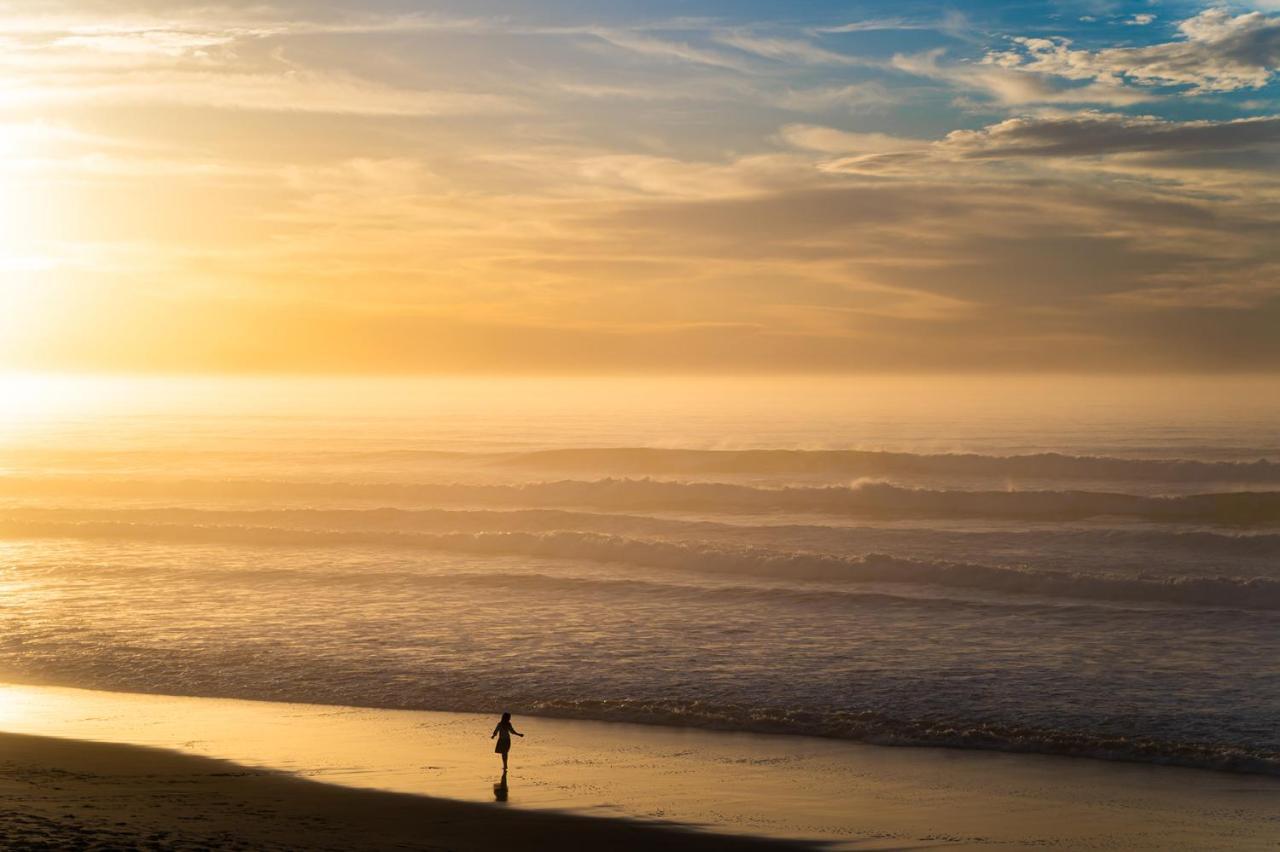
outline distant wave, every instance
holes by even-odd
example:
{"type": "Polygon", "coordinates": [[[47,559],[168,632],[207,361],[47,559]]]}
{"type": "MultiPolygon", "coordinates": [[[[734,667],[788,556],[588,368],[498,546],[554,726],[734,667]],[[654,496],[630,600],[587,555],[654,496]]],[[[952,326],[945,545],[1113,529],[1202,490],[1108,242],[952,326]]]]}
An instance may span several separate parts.
{"type": "Polygon", "coordinates": [[[103,523],[146,526],[237,527],[332,531],[385,531],[391,533],[545,533],[566,531],[672,541],[693,541],[847,556],[875,552],[917,559],[979,562],[990,565],[1021,565],[1031,561],[1038,569],[1131,574],[1137,567],[1165,577],[1183,574],[1280,577],[1280,533],[1186,529],[1177,526],[1085,525],[1057,527],[963,530],[912,523],[905,526],[798,524],[758,524],[616,513],[578,512],[554,509],[470,509],[398,508],[336,509],[294,508],[208,509],[175,507],[95,508],[0,508],[0,536],[8,529],[21,536],[43,524],[103,523]]]}
{"type": "Polygon", "coordinates": [[[1057,480],[1280,483],[1280,462],[1264,459],[1248,462],[1169,458],[1140,459],[1048,453],[1002,456],[961,453],[930,454],[878,451],[838,450],[702,450],[636,448],[579,448],[511,454],[496,463],[504,467],[621,474],[687,474],[799,475],[837,477],[952,476],[1057,480]]]}
{"type": "Polygon", "coordinates": [[[658,569],[791,580],[929,585],[1010,594],[1109,601],[1158,603],[1280,611],[1280,581],[1266,578],[1216,577],[1124,577],[1051,570],[907,559],[878,553],[852,557],[809,552],[642,539],[578,532],[524,533],[422,533],[366,530],[324,531],[263,527],[95,522],[69,523],[29,521],[0,522],[0,536],[109,538],[189,542],[220,542],[261,545],[323,546],[366,545],[410,547],[483,555],[522,556],[618,563],[658,569]]]}
{"type": "MultiPolygon", "coordinates": [[[[269,463],[346,464],[442,465],[451,468],[490,468],[582,474],[639,476],[649,474],[702,476],[716,475],[797,476],[853,479],[867,477],[961,477],[970,478],[1188,483],[1201,482],[1242,483],[1280,483],[1280,460],[1264,456],[1269,450],[1256,449],[1257,458],[1249,460],[1210,460],[1195,458],[1139,458],[1050,452],[1002,455],[972,453],[920,453],[873,450],[817,450],[781,449],[719,450],[630,447],[585,447],[516,452],[471,452],[416,449],[328,449],[290,448],[281,450],[203,449],[196,461],[269,463]]],[[[189,454],[171,449],[134,448],[109,451],[77,448],[25,449],[15,459],[44,467],[118,465],[132,468],[142,463],[158,469],[192,462],[189,454]]]]}
{"type": "Polygon", "coordinates": [[[0,496],[123,496],[154,499],[237,500],[356,500],[460,506],[569,507],[604,510],[727,513],[810,513],[868,517],[980,517],[1046,520],[1070,520],[1112,516],[1175,522],[1195,522],[1237,525],[1280,523],[1280,491],[1251,491],[1172,496],[1147,496],[1106,492],[1041,490],[1013,491],[928,490],[876,483],[848,486],[766,488],[716,482],[679,482],[639,479],[570,480],[519,485],[423,484],[246,480],[124,480],[77,477],[0,477],[0,496]]]}
{"type": "Polygon", "coordinates": [[[671,520],[642,516],[578,512],[555,509],[524,509],[502,510],[379,507],[375,508],[257,508],[249,509],[167,507],[102,508],[12,507],[0,510],[0,518],[26,522],[69,522],[104,521],[137,524],[240,525],[314,529],[354,529],[451,532],[492,531],[547,531],[571,529],[597,531],[609,531],[617,527],[652,530],[717,528],[734,529],[733,525],[702,521],[671,520]]]}
{"type": "MultiPolygon", "coordinates": [[[[757,606],[781,601],[819,608],[871,604],[881,611],[894,607],[941,609],[965,608],[1007,614],[1010,610],[1061,611],[1068,609],[1059,602],[1041,602],[1033,599],[963,600],[896,594],[880,589],[868,591],[820,586],[761,584],[731,584],[691,573],[676,579],[636,579],[606,575],[564,575],[542,571],[514,570],[447,570],[433,573],[393,567],[358,570],[310,568],[304,570],[265,562],[257,566],[232,568],[197,564],[182,569],[182,577],[211,582],[251,582],[257,589],[276,585],[297,588],[301,595],[332,586],[357,591],[409,590],[414,594],[442,595],[464,591],[531,590],[563,596],[581,595],[584,599],[617,601],[625,595],[664,599],[677,606],[700,601],[721,609],[731,605],[757,606]]],[[[164,567],[113,564],[100,569],[95,576],[156,578],[165,573],[164,567]]],[[[1180,615],[1182,610],[1143,610],[1147,613],[1180,615]]],[[[1090,602],[1078,602],[1077,607],[1095,606],[1090,602]]],[[[83,571],[80,565],[70,570],[83,571]]]]}
{"type": "MultiPolygon", "coordinates": [[[[160,507],[111,508],[13,507],[0,510],[0,517],[9,521],[76,523],[90,521],[139,524],[231,525],[333,530],[386,530],[406,532],[593,532],[634,536],[774,539],[786,536],[804,540],[806,550],[857,547],[862,540],[909,539],[915,543],[931,536],[941,537],[949,547],[959,544],[966,550],[1012,548],[1025,552],[1066,547],[1138,552],[1164,548],[1211,557],[1280,557],[1280,533],[1205,530],[1199,529],[1095,526],[998,530],[967,530],[810,524],[778,524],[754,525],[708,520],[551,509],[452,509],[380,507],[372,508],[195,508],[167,506],[160,507]]],[[[772,540],[755,542],[772,547],[772,540]]]]}

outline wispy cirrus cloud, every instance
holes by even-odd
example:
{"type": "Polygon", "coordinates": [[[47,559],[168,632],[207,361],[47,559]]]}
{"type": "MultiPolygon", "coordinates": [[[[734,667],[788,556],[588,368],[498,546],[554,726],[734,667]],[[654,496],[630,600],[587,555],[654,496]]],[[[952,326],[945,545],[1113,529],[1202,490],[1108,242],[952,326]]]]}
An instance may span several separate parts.
{"type": "Polygon", "coordinates": [[[862,111],[886,108],[902,102],[902,97],[880,82],[874,80],[840,86],[801,88],[790,88],[770,98],[770,102],[780,107],[791,110],[815,112],[834,110],[862,111]]]}
{"type": "Polygon", "coordinates": [[[426,13],[324,12],[320,8],[308,16],[267,5],[217,7],[184,5],[151,13],[123,7],[91,11],[65,4],[60,10],[56,5],[42,14],[16,12],[12,9],[0,9],[3,33],[9,38],[40,39],[47,42],[65,38],[137,38],[144,42],[150,38],[181,37],[227,39],[284,36],[326,35],[365,35],[436,32],[496,31],[506,28],[501,18],[457,17],[426,13]]]}
{"type": "Polygon", "coordinates": [[[968,17],[958,10],[949,10],[939,18],[927,19],[916,19],[900,17],[866,19],[840,24],[816,27],[811,30],[816,33],[837,34],[894,31],[940,30],[946,31],[963,29],[969,25],[968,17]]]}
{"type": "Polygon", "coordinates": [[[718,42],[748,53],[770,60],[785,62],[795,62],[810,65],[824,65],[845,66],[873,64],[866,59],[832,50],[803,39],[767,36],[746,32],[729,32],[719,34],[715,37],[718,42]]]}
{"type": "Polygon", "coordinates": [[[649,34],[617,30],[602,29],[592,31],[592,35],[618,48],[644,56],[690,63],[748,73],[751,69],[749,64],[741,59],[723,52],[675,39],[657,37],[649,34]]]}
{"type": "Polygon", "coordinates": [[[245,73],[171,69],[132,79],[110,74],[82,73],[71,79],[30,75],[0,83],[0,108],[30,108],[88,104],[165,104],[228,110],[292,113],[324,113],[369,116],[421,116],[519,114],[532,108],[515,97],[491,93],[399,88],[337,72],[290,70],[278,73],[256,72],[245,73]]]}
{"type": "Polygon", "coordinates": [[[912,140],[884,133],[854,132],[816,125],[792,124],[781,128],[779,135],[786,144],[806,150],[834,154],[863,153],[897,153],[914,150],[925,150],[930,144],[925,140],[912,140]]]}
{"type": "Polygon", "coordinates": [[[246,111],[382,116],[489,115],[529,112],[531,105],[514,94],[399,83],[369,78],[318,60],[310,65],[290,59],[274,42],[315,35],[348,36],[475,31],[481,21],[418,15],[358,15],[286,20],[264,7],[239,10],[183,8],[169,14],[56,12],[38,16],[0,16],[5,50],[0,53],[0,67],[8,72],[0,80],[0,109],[43,109],[89,104],[172,105],[246,111]]]}

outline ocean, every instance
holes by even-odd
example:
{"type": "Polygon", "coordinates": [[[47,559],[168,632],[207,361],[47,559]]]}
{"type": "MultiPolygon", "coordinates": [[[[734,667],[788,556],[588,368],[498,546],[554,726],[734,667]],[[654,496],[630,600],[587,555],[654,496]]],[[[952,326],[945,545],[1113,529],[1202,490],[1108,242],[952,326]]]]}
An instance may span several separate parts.
{"type": "Polygon", "coordinates": [[[0,589],[0,679],[148,693],[597,719],[842,738],[875,743],[1039,752],[1280,775],[1280,381],[1242,378],[918,377],[834,378],[106,378],[18,376],[0,379],[0,589]]]}

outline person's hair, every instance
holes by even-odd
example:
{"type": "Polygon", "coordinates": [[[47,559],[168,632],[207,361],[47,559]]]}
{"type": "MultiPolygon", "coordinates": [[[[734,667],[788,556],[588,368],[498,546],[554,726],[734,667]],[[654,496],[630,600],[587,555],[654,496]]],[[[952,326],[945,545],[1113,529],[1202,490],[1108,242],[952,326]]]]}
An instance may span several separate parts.
{"type": "Polygon", "coordinates": [[[504,712],[502,715],[502,721],[509,721],[511,716],[512,715],[508,712],[504,712]]]}

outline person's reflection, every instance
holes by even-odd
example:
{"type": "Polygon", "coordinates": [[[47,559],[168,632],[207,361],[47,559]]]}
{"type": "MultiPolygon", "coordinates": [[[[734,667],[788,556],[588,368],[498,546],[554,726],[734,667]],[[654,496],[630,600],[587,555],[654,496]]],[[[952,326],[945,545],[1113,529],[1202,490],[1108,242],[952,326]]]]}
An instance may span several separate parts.
{"type": "Polygon", "coordinates": [[[493,785],[493,790],[494,796],[497,801],[504,802],[508,801],[508,791],[507,774],[504,770],[500,781],[493,785]]]}

